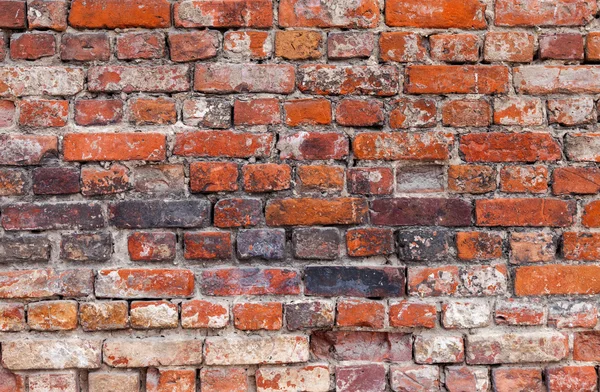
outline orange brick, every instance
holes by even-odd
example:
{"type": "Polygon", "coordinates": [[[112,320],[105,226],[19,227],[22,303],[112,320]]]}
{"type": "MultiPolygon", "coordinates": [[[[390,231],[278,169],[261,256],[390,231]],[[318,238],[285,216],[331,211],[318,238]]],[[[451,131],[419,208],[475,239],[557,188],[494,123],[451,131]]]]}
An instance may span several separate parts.
{"type": "Polygon", "coordinates": [[[501,258],[503,254],[502,243],[502,239],[500,235],[483,232],[458,232],[456,235],[456,243],[458,254],[458,258],[462,260],[487,260],[501,258]]]}
{"type": "Polygon", "coordinates": [[[505,192],[516,193],[546,193],[548,186],[548,169],[543,166],[504,166],[500,172],[500,180],[501,190],[505,192]]]}
{"type": "Polygon", "coordinates": [[[284,102],[285,117],[286,124],[290,126],[309,125],[326,125],[331,123],[332,119],[331,108],[331,104],[329,100],[321,99],[300,99],[284,102]]]}
{"type": "Polygon", "coordinates": [[[47,302],[40,302],[28,304],[28,325],[34,330],[50,331],[67,330],[72,330],[76,328],[78,323],[77,313],[79,308],[75,301],[49,301],[47,302]]]}
{"type": "Polygon", "coordinates": [[[277,330],[281,329],[283,320],[282,305],[280,302],[266,302],[262,303],[238,303],[233,306],[233,312],[234,324],[237,329],[244,330],[277,330]]]}
{"type": "Polygon", "coordinates": [[[344,167],[315,165],[313,166],[301,166],[297,167],[297,172],[300,186],[302,190],[309,191],[341,191],[344,184],[344,167]]]}
{"type": "Polygon", "coordinates": [[[291,168],[289,165],[281,164],[255,164],[253,165],[245,165],[242,169],[244,188],[247,192],[268,192],[289,189],[291,181],[291,168]]]}
{"type": "Polygon", "coordinates": [[[417,302],[409,300],[403,300],[399,302],[390,304],[389,315],[390,326],[395,327],[422,328],[434,328],[437,320],[437,310],[435,304],[431,304],[422,302],[417,302]]]}
{"type": "Polygon", "coordinates": [[[65,161],[101,161],[138,160],[158,161],[166,159],[166,139],[165,135],[152,133],[83,133],[81,134],[68,134],[64,136],[63,143],[63,152],[65,161]]]}
{"type": "Polygon", "coordinates": [[[365,327],[377,329],[380,329],[384,327],[385,312],[385,305],[376,301],[354,299],[344,299],[337,302],[337,317],[336,322],[339,327],[365,327]]]}
{"type": "Polygon", "coordinates": [[[192,192],[208,193],[209,192],[230,192],[235,191],[239,188],[237,182],[239,176],[237,164],[228,162],[192,162],[190,165],[190,188],[192,192]]]}

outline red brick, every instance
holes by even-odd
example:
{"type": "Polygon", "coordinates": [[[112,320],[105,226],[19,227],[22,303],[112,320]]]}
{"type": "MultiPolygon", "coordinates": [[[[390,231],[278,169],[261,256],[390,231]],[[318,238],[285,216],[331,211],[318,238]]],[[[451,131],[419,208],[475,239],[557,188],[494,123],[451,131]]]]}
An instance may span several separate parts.
{"type": "Polygon", "coordinates": [[[600,32],[591,32],[587,35],[586,56],[586,60],[595,62],[600,61],[600,32]]]}
{"type": "Polygon", "coordinates": [[[488,132],[486,133],[472,133],[461,137],[460,144],[460,150],[465,156],[465,160],[469,162],[521,162],[554,161],[562,159],[561,148],[555,139],[549,133],[510,133],[488,132]]]}
{"type": "Polygon", "coordinates": [[[593,201],[584,205],[583,213],[581,221],[584,226],[592,228],[596,227],[600,227],[600,201],[593,201]]]}
{"type": "Polygon", "coordinates": [[[434,132],[421,133],[407,132],[384,133],[374,132],[367,132],[357,134],[353,142],[353,149],[356,158],[364,160],[412,160],[421,161],[446,160],[449,158],[451,145],[453,144],[453,137],[450,133],[434,132]]]}
{"type": "Polygon", "coordinates": [[[258,133],[226,131],[212,131],[201,131],[180,133],[176,134],[173,154],[178,155],[192,157],[225,157],[236,158],[265,157],[270,155],[273,141],[273,134],[269,133],[258,133]]]}
{"type": "Polygon", "coordinates": [[[6,168],[4,169],[0,169],[0,196],[12,196],[23,195],[27,193],[31,182],[28,176],[25,172],[20,169],[12,169],[6,168]]]}
{"type": "Polygon", "coordinates": [[[189,297],[193,295],[194,289],[194,275],[192,271],[183,269],[107,269],[98,271],[95,283],[95,293],[97,298],[123,298],[127,299],[140,298],[154,298],[189,297]]]}
{"type": "Polygon", "coordinates": [[[509,84],[509,73],[507,67],[499,65],[411,65],[407,67],[407,82],[405,87],[405,91],[410,94],[447,94],[451,93],[462,94],[490,94],[507,93],[509,84]]]}
{"type": "Polygon", "coordinates": [[[145,66],[111,65],[109,66],[100,66],[90,67],[88,71],[88,90],[95,92],[123,92],[127,93],[136,92],[150,92],[154,93],[161,92],[173,92],[188,91],[190,88],[190,83],[187,65],[167,65],[145,66]]]}
{"type": "Polygon", "coordinates": [[[315,4],[308,0],[282,0],[279,6],[279,24],[283,27],[320,27],[324,28],[328,27],[351,28],[372,28],[377,26],[380,18],[379,6],[376,0],[359,0],[350,4],[342,0],[335,0],[328,2],[315,4]]]}
{"type": "Polygon", "coordinates": [[[235,328],[238,329],[247,331],[266,330],[277,330],[281,329],[283,321],[283,312],[282,303],[278,302],[263,302],[259,303],[238,303],[233,306],[233,315],[235,328]]]}
{"type": "Polygon", "coordinates": [[[201,392],[247,392],[249,387],[247,372],[245,368],[228,367],[226,368],[215,368],[205,367],[200,370],[201,392]]]}
{"type": "Polygon", "coordinates": [[[13,29],[24,29],[26,26],[26,4],[25,0],[2,0],[0,3],[0,28],[13,29]]]}
{"type": "Polygon", "coordinates": [[[135,160],[160,161],[165,159],[166,155],[166,139],[165,135],[153,133],[87,133],[75,134],[71,133],[64,136],[63,141],[63,152],[65,161],[103,161],[120,160],[122,161],[135,160]]]}
{"type": "Polygon", "coordinates": [[[255,99],[248,101],[244,101],[236,100],[234,104],[234,125],[240,125],[252,126],[255,125],[273,125],[281,123],[281,118],[279,100],[274,98],[263,98],[261,99],[255,99]]]}
{"type": "Polygon", "coordinates": [[[320,58],[323,54],[323,37],[321,33],[317,31],[299,30],[287,30],[285,31],[276,31],[275,36],[275,56],[290,60],[298,60],[315,59],[320,58]]]}
{"type": "Polygon", "coordinates": [[[383,107],[383,103],[375,100],[366,100],[344,99],[337,105],[336,112],[336,122],[341,125],[361,127],[378,126],[383,125],[384,118],[383,107]]]}
{"type": "Polygon", "coordinates": [[[556,168],[553,172],[552,190],[554,195],[583,194],[596,194],[600,192],[600,169],[593,167],[564,167],[560,168],[556,168]]]}
{"type": "Polygon", "coordinates": [[[404,333],[361,331],[314,331],[311,337],[311,349],[312,353],[316,359],[325,360],[348,361],[393,362],[399,362],[410,361],[412,358],[412,339],[410,334],[404,333]]]}
{"type": "Polygon", "coordinates": [[[2,209],[1,223],[5,230],[55,230],[76,229],[89,230],[104,227],[104,218],[101,206],[96,203],[82,202],[55,203],[49,202],[43,203],[28,203],[5,205],[2,209]]]}
{"type": "Polygon", "coordinates": [[[129,172],[127,168],[119,164],[113,164],[107,169],[95,166],[84,166],[81,170],[81,191],[84,196],[90,196],[112,194],[124,192],[130,188],[129,179],[129,172]]]}
{"type": "Polygon", "coordinates": [[[338,301],[337,308],[337,312],[336,325],[340,327],[364,327],[376,329],[382,329],[384,326],[386,311],[385,306],[383,303],[375,301],[360,299],[342,299],[338,301]]]}
{"type": "Polygon", "coordinates": [[[238,166],[236,163],[222,162],[192,162],[190,165],[190,188],[192,192],[199,192],[203,193],[214,192],[229,192],[238,190],[238,166]]]}
{"type": "Polygon", "coordinates": [[[488,369],[484,367],[456,366],[450,366],[445,368],[445,385],[449,392],[462,392],[471,391],[484,392],[489,390],[490,386],[488,371],[488,369]]]}
{"type": "Polygon", "coordinates": [[[242,169],[244,188],[247,192],[268,192],[289,189],[291,181],[291,168],[289,165],[279,164],[255,164],[253,165],[245,165],[242,169]]]}
{"type": "Polygon", "coordinates": [[[54,35],[47,33],[25,33],[21,34],[15,34],[11,36],[10,47],[10,57],[14,60],[34,60],[55,55],[56,49],[56,44],[54,35]]]}
{"type": "Polygon", "coordinates": [[[370,211],[371,223],[376,225],[397,226],[448,226],[452,227],[469,226],[471,222],[471,218],[472,208],[471,203],[464,200],[453,198],[432,198],[434,197],[420,198],[399,197],[397,198],[388,198],[372,200],[370,211]]]}
{"type": "Polygon", "coordinates": [[[583,60],[584,56],[584,39],[581,34],[563,33],[543,35],[539,37],[540,53],[540,58],[543,59],[572,60],[583,60]]]}
{"type": "Polygon", "coordinates": [[[545,266],[533,266],[521,267],[516,270],[515,281],[515,294],[519,296],[564,295],[585,294],[596,294],[600,293],[600,267],[593,265],[547,265],[545,266]]]}
{"type": "Polygon", "coordinates": [[[229,310],[227,306],[223,304],[204,300],[194,299],[195,300],[184,301],[181,305],[181,326],[186,329],[207,328],[225,328],[229,323],[229,310]]]}
{"type": "MultiPolygon", "coordinates": [[[[14,102],[6,100],[0,100],[0,128],[7,128],[12,126],[15,122],[15,106],[14,102]]],[[[0,59],[2,59],[1,54],[0,59]]],[[[1,45],[1,38],[0,43],[1,45]]]]}
{"type": "Polygon", "coordinates": [[[505,192],[516,193],[545,193],[548,188],[548,169],[543,166],[504,166],[500,172],[500,182],[501,190],[505,192]]]}
{"type": "Polygon", "coordinates": [[[495,323],[498,325],[525,326],[543,325],[545,322],[545,316],[544,305],[536,301],[529,301],[525,302],[512,299],[509,299],[504,301],[498,301],[496,304],[495,315],[495,323]]]}
{"type": "Polygon", "coordinates": [[[228,232],[202,232],[194,233],[186,232],[184,235],[184,258],[190,260],[227,260],[232,258],[232,249],[231,234],[228,232]]]}
{"type": "Polygon", "coordinates": [[[172,124],[177,121],[177,117],[176,102],[169,98],[136,98],[129,101],[129,120],[137,125],[161,125],[172,124]]]}
{"type": "Polygon", "coordinates": [[[32,303],[28,305],[28,326],[34,330],[47,331],[73,330],[77,327],[78,321],[77,315],[78,313],[78,306],[76,301],[47,301],[43,302],[32,303]]]}
{"type": "Polygon", "coordinates": [[[347,252],[350,257],[365,257],[381,255],[387,255],[392,253],[394,249],[394,245],[393,230],[382,228],[357,228],[348,230],[346,234],[347,252]]]}
{"type": "Polygon", "coordinates": [[[366,200],[357,198],[331,198],[327,199],[305,198],[289,199],[276,199],[268,202],[265,212],[267,224],[271,226],[322,225],[339,225],[358,224],[366,221],[367,209],[368,211],[366,200]]]}
{"type": "Polygon", "coordinates": [[[479,100],[453,100],[444,102],[442,109],[442,121],[445,126],[458,127],[484,127],[489,126],[491,122],[492,110],[490,104],[485,100],[481,99],[479,100]]]}
{"type": "Polygon", "coordinates": [[[185,32],[175,33],[170,33],[168,37],[170,52],[170,57],[173,62],[185,62],[208,59],[216,56],[220,45],[219,41],[220,35],[217,31],[204,30],[204,31],[185,32]]]}
{"type": "Polygon", "coordinates": [[[264,59],[270,56],[273,49],[272,44],[272,40],[268,32],[262,31],[229,31],[224,34],[223,50],[227,57],[245,60],[252,59],[264,59]]]}
{"type": "Polygon", "coordinates": [[[424,328],[435,328],[437,317],[437,310],[435,304],[430,304],[422,302],[417,302],[409,300],[403,300],[396,303],[390,303],[389,316],[390,327],[424,328]]]}
{"type": "Polygon", "coordinates": [[[465,193],[480,194],[490,192],[496,190],[496,171],[493,167],[476,165],[453,165],[448,168],[448,189],[457,193],[465,193]]]}
{"type": "Polygon", "coordinates": [[[548,389],[549,392],[578,391],[593,392],[598,389],[598,384],[596,370],[594,366],[564,366],[560,367],[546,368],[546,377],[548,389]]]}
{"type": "Polygon", "coordinates": [[[584,331],[575,333],[574,337],[573,354],[573,359],[576,361],[598,361],[600,357],[599,353],[600,343],[600,334],[596,331],[584,331]]]}
{"type": "Polygon", "coordinates": [[[281,159],[308,160],[313,160],[342,159],[349,153],[349,145],[348,140],[345,134],[332,132],[307,132],[303,131],[294,134],[282,135],[279,140],[277,147],[279,149],[281,159]]]}
{"type": "Polygon", "coordinates": [[[69,24],[75,28],[82,28],[97,29],[106,28],[110,29],[123,28],[165,28],[171,26],[171,16],[170,3],[166,0],[74,0],[71,5],[69,17],[69,24]]]}
{"type": "Polygon", "coordinates": [[[584,25],[592,19],[597,10],[597,5],[593,1],[581,0],[555,0],[548,2],[541,0],[499,0],[495,7],[495,24],[501,26],[575,26],[584,25]]]}
{"type": "Polygon", "coordinates": [[[460,260],[485,260],[501,258],[503,254],[502,243],[502,239],[500,235],[484,232],[457,232],[456,237],[457,255],[460,260]]]}
{"type": "MultiPolygon", "coordinates": [[[[7,332],[15,332],[24,330],[26,326],[24,305],[19,303],[2,303],[0,306],[0,331],[7,332]]],[[[3,385],[3,374],[0,373],[0,392],[4,392],[3,385]]]]}
{"type": "Polygon", "coordinates": [[[508,199],[476,200],[476,216],[477,224],[481,226],[514,226],[537,227],[542,226],[559,227],[570,226],[573,222],[573,218],[575,210],[575,204],[571,201],[565,201],[553,199],[528,198],[508,199]]]}
{"type": "Polygon", "coordinates": [[[436,101],[429,99],[418,99],[414,100],[404,99],[400,99],[393,102],[394,106],[389,115],[390,127],[394,129],[421,128],[429,128],[436,125],[436,101]]]}
{"type": "Polygon", "coordinates": [[[134,232],[128,236],[128,252],[132,261],[169,261],[174,260],[176,253],[176,245],[177,241],[175,233],[169,232],[134,232]]]}
{"type": "Polygon", "coordinates": [[[545,388],[542,379],[542,374],[540,369],[530,368],[516,368],[502,367],[493,370],[492,373],[495,387],[498,392],[544,392],[545,388]]]}
{"type": "Polygon", "coordinates": [[[67,27],[67,21],[68,5],[66,0],[28,0],[27,4],[28,8],[27,14],[28,22],[28,27],[31,29],[49,29],[59,31],[64,31],[67,27]]]}
{"type": "Polygon", "coordinates": [[[379,45],[380,57],[382,61],[405,62],[420,62],[427,59],[427,51],[425,38],[418,34],[406,32],[382,32],[379,39],[379,45]]]}
{"type": "Polygon", "coordinates": [[[494,62],[506,61],[527,63],[533,61],[534,53],[534,35],[527,32],[511,31],[496,31],[486,33],[484,48],[484,60],[494,62]]]}
{"type": "Polygon", "coordinates": [[[295,89],[295,70],[294,66],[285,64],[226,64],[212,63],[210,64],[196,64],[194,82],[194,90],[207,93],[238,93],[242,92],[257,93],[290,94],[295,89]]]}
{"type": "Polygon", "coordinates": [[[386,369],[383,364],[357,364],[355,365],[337,365],[335,369],[336,389],[337,392],[351,392],[355,391],[376,392],[380,392],[385,390],[387,384],[386,369]]]}
{"type": "Polygon", "coordinates": [[[330,101],[325,99],[300,99],[296,100],[286,101],[283,106],[285,111],[285,123],[290,126],[311,125],[326,125],[330,124],[332,120],[331,107],[330,101]]]}
{"type": "Polygon", "coordinates": [[[59,195],[80,193],[80,173],[77,168],[59,167],[42,167],[34,169],[32,178],[33,188],[33,193],[39,195],[59,195]]]}
{"type": "Polygon", "coordinates": [[[338,166],[320,165],[315,165],[307,166],[297,166],[298,183],[303,191],[313,191],[334,192],[342,190],[344,183],[344,168],[338,166]]]}
{"type": "Polygon", "coordinates": [[[440,61],[460,63],[469,62],[477,62],[479,59],[480,47],[481,45],[478,36],[471,34],[436,34],[429,37],[431,49],[431,57],[435,60],[440,61]]]}
{"type": "Polygon", "coordinates": [[[149,368],[146,377],[146,392],[196,392],[196,369],[163,369],[149,368]]]}
{"type": "Polygon", "coordinates": [[[600,259],[600,248],[598,245],[598,240],[600,240],[600,234],[596,233],[574,232],[563,232],[563,254],[566,260],[595,261],[600,259]]]}
{"type": "Polygon", "coordinates": [[[273,23],[273,9],[272,0],[231,0],[226,2],[219,0],[185,0],[175,4],[174,11],[174,15],[175,25],[179,27],[215,27],[219,28],[226,27],[247,27],[262,28],[271,27],[273,23]]]}
{"type": "Polygon", "coordinates": [[[387,2],[385,12],[387,26],[399,27],[435,28],[446,29],[450,28],[469,29],[484,29],[487,25],[485,18],[485,12],[486,8],[484,4],[477,0],[459,1],[461,0],[444,0],[434,4],[428,2],[424,3],[417,0],[392,0],[387,2]]]}
{"type": "Polygon", "coordinates": [[[249,199],[238,198],[234,199],[221,199],[215,204],[214,211],[214,225],[221,228],[242,227],[253,226],[257,225],[263,221],[263,210],[262,201],[258,199],[249,199]]]}
{"type": "Polygon", "coordinates": [[[263,269],[249,267],[245,268],[231,268],[208,270],[203,270],[201,274],[202,282],[201,292],[205,295],[231,296],[242,295],[298,295],[300,292],[300,286],[301,278],[297,271],[289,269],[263,269]]]}
{"type": "Polygon", "coordinates": [[[19,124],[25,126],[40,128],[62,127],[67,125],[68,116],[69,102],[64,100],[54,100],[29,99],[19,101],[19,108],[20,112],[19,117],[19,124]]]}
{"type": "Polygon", "coordinates": [[[66,34],[61,37],[61,49],[60,56],[63,61],[108,61],[110,58],[110,45],[108,35],[101,33],[90,33],[86,34],[66,34]]]}
{"type": "Polygon", "coordinates": [[[375,38],[373,34],[369,32],[333,32],[328,34],[327,47],[327,54],[329,59],[369,58],[372,54],[375,46],[375,38]]]}
{"type": "Polygon", "coordinates": [[[391,96],[397,94],[401,79],[397,67],[384,65],[380,66],[347,66],[327,64],[317,64],[315,65],[301,65],[298,70],[299,75],[298,88],[301,92],[306,94],[327,95],[358,95],[391,96]]]}
{"type": "Polygon", "coordinates": [[[166,51],[165,38],[163,33],[159,32],[131,32],[118,35],[116,41],[116,54],[117,58],[122,60],[141,59],[152,59],[164,57],[166,51]]]}
{"type": "Polygon", "coordinates": [[[379,195],[392,194],[394,182],[392,170],[391,168],[370,168],[351,168],[347,170],[348,192],[354,194],[362,194],[379,195]]]}
{"type": "Polygon", "coordinates": [[[76,124],[84,126],[106,125],[118,123],[122,120],[123,114],[123,102],[119,100],[105,99],[92,99],[88,100],[77,100],[75,103],[75,114],[74,119],[76,124]]]}
{"type": "Polygon", "coordinates": [[[537,98],[512,97],[508,98],[495,99],[494,107],[494,123],[502,125],[515,125],[524,126],[529,125],[531,126],[544,124],[545,118],[541,100],[537,98]]]}

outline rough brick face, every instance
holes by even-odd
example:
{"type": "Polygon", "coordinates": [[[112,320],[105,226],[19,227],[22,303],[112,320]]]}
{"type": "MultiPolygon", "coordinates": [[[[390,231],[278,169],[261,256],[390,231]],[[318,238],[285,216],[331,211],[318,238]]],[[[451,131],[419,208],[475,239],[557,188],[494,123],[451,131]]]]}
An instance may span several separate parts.
{"type": "Polygon", "coordinates": [[[280,391],[341,392],[588,392],[598,390],[600,265],[600,131],[600,38],[597,0],[0,0],[0,330],[3,334],[0,392],[276,392],[280,391]]]}

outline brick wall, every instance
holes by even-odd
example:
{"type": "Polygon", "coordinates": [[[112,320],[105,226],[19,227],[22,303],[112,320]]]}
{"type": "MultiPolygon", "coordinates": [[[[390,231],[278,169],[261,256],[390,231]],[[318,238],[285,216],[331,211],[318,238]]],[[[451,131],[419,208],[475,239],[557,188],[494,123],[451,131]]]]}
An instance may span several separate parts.
{"type": "Polygon", "coordinates": [[[600,363],[600,333],[597,329],[600,286],[600,131],[598,127],[600,67],[600,24],[595,0],[0,0],[0,342],[2,354],[0,392],[328,392],[485,392],[597,392],[596,364],[600,363]]]}

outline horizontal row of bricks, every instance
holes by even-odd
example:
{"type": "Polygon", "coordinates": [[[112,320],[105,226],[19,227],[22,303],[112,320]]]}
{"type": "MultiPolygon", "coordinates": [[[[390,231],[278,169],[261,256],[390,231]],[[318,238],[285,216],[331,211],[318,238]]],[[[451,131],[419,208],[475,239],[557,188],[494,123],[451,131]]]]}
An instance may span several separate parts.
{"type": "MultiPolygon", "coordinates": [[[[267,32],[251,31],[228,31],[222,37],[219,31],[168,32],[168,47],[165,42],[165,34],[160,32],[138,32],[118,34],[114,45],[115,58],[121,60],[169,58],[172,62],[186,62],[211,59],[219,56],[222,49],[223,56],[234,59],[262,60],[275,57],[287,60],[315,60],[327,56],[329,60],[360,59],[371,58],[377,47],[380,60],[384,62],[415,62],[438,61],[456,63],[496,62],[501,61],[531,63],[536,53],[536,39],[539,40],[538,58],[542,60],[555,60],[600,62],[600,32],[591,32],[586,35],[579,33],[544,33],[537,36],[528,32],[518,31],[486,32],[483,45],[482,40],[478,35],[468,33],[423,35],[411,32],[383,32],[379,35],[368,32],[330,32],[327,36],[326,51],[324,34],[317,30],[279,30],[274,33],[274,46],[272,35],[267,32]]],[[[0,35],[0,61],[6,58],[7,51],[11,60],[35,60],[53,57],[58,53],[62,61],[89,62],[105,62],[111,60],[111,39],[107,33],[67,33],[59,37],[60,47],[54,34],[43,32],[11,34],[8,52],[4,37],[0,35]]]]}
{"type": "MultiPolygon", "coordinates": [[[[472,201],[453,198],[385,198],[369,201],[363,198],[342,197],[338,198],[305,198],[275,199],[268,201],[264,210],[265,223],[269,226],[305,226],[366,224],[369,220],[375,226],[432,226],[465,227],[472,225],[473,209],[475,213],[475,225],[485,227],[568,227],[576,223],[577,201],[545,198],[504,198],[475,200],[474,207],[472,201]]],[[[108,222],[111,226],[122,229],[169,228],[201,228],[210,226],[212,205],[208,200],[193,199],[189,200],[132,200],[109,203],[108,208],[108,222]]],[[[90,230],[106,227],[106,215],[102,204],[97,202],[47,203],[8,204],[2,207],[0,220],[3,228],[8,231],[31,230],[90,230]]],[[[226,199],[217,203],[214,216],[218,227],[228,228],[259,225],[262,221],[263,212],[262,201],[258,199],[226,199]]],[[[596,200],[584,205],[582,224],[587,227],[595,228],[600,226],[598,211],[600,202],[596,200]]]]}
{"type": "Polygon", "coordinates": [[[383,97],[394,96],[403,92],[407,94],[507,94],[514,87],[517,93],[533,95],[556,94],[594,94],[600,92],[600,65],[526,65],[511,67],[504,65],[408,65],[404,67],[389,64],[377,65],[292,64],[220,63],[198,63],[194,65],[193,84],[190,79],[191,74],[189,65],[117,65],[91,66],[87,69],[74,66],[41,66],[5,65],[0,67],[0,75],[3,79],[2,97],[53,95],[58,96],[74,95],[83,90],[85,80],[88,92],[162,92],[173,93],[193,90],[208,94],[253,93],[292,94],[297,88],[301,93],[316,95],[369,95],[383,97]]]}
{"type": "MultiPolygon", "coordinates": [[[[449,296],[464,297],[506,295],[508,291],[509,272],[506,264],[496,263],[492,265],[449,265],[396,267],[390,266],[307,266],[302,269],[241,267],[203,269],[198,275],[200,290],[203,295],[212,296],[262,295],[300,295],[329,297],[342,296],[374,298],[401,297],[406,295],[426,297],[449,296]]],[[[125,268],[99,270],[96,275],[91,269],[75,269],[60,271],[49,269],[1,271],[0,298],[13,299],[51,298],[56,296],[71,297],[86,297],[94,293],[99,298],[118,298],[127,299],[192,297],[196,291],[194,271],[183,269],[162,269],[125,268]]],[[[534,266],[520,266],[514,269],[514,291],[517,296],[584,295],[600,293],[598,278],[600,274],[600,266],[593,264],[570,265],[558,264],[547,264],[534,266]]]]}
{"type": "Polygon", "coordinates": [[[479,300],[444,300],[441,304],[441,315],[438,315],[439,303],[419,300],[392,300],[388,302],[363,299],[339,298],[337,302],[326,300],[306,300],[290,302],[267,301],[253,302],[236,301],[232,304],[222,301],[195,299],[177,302],[163,300],[157,301],[113,301],[79,302],[67,300],[21,303],[0,303],[0,331],[6,332],[35,331],[67,331],[77,329],[78,325],[85,331],[119,330],[124,329],[174,329],[180,326],[185,329],[219,329],[228,327],[233,323],[235,329],[247,331],[275,331],[284,328],[284,310],[287,330],[322,329],[337,327],[369,328],[378,330],[386,328],[417,328],[432,329],[439,325],[448,330],[485,328],[493,325],[502,326],[546,326],[562,329],[579,328],[594,329],[598,322],[598,306],[595,302],[565,301],[549,301],[547,305],[540,301],[507,300],[497,299],[494,311],[490,302],[479,300]]]}
{"type": "MultiPolygon", "coordinates": [[[[431,194],[447,191],[458,194],[483,194],[491,192],[546,194],[549,190],[556,196],[577,195],[596,195],[600,190],[600,169],[593,167],[558,167],[553,169],[543,165],[505,165],[499,168],[485,165],[452,165],[448,166],[432,164],[393,167],[383,166],[356,167],[347,169],[334,165],[305,165],[293,166],[285,164],[248,164],[241,167],[237,163],[215,162],[191,162],[189,166],[189,192],[194,193],[208,193],[245,191],[255,196],[267,193],[295,190],[306,195],[322,192],[333,194],[346,192],[357,195],[391,195],[395,193],[414,193],[431,194]]],[[[0,196],[46,195],[70,195],[80,193],[85,196],[97,196],[131,192],[140,195],[169,196],[175,197],[183,195],[188,187],[185,174],[186,168],[184,164],[164,164],[136,166],[132,168],[116,163],[106,169],[90,165],[80,167],[64,166],[37,167],[30,171],[20,168],[0,168],[0,196]]]]}
{"type": "MultiPolygon", "coordinates": [[[[49,5],[42,0],[3,0],[0,4],[0,9],[4,14],[0,19],[0,28],[18,29],[31,28],[51,28],[62,31],[68,26],[84,29],[108,28],[112,29],[138,27],[148,28],[187,27],[240,27],[271,28],[275,21],[274,6],[278,8],[278,25],[282,27],[359,28],[376,28],[383,18],[378,0],[362,0],[352,3],[339,0],[321,3],[315,3],[308,0],[284,0],[277,2],[269,0],[234,0],[226,2],[215,0],[195,0],[179,1],[172,4],[167,0],[92,0],[73,0],[69,6],[65,0],[49,5]]],[[[447,0],[440,4],[423,3],[416,0],[388,0],[385,5],[385,24],[392,27],[479,29],[485,29],[489,26],[486,17],[487,5],[477,0],[447,0]]],[[[550,3],[539,0],[499,0],[488,11],[494,11],[494,25],[502,26],[582,26],[592,21],[598,9],[597,3],[589,0],[556,0],[550,3]]]]}
{"type": "MultiPolygon", "coordinates": [[[[459,392],[486,392],[492,384],[495,392],[512,392],[516,385],[532,392],[596,391],[598,383],[596,369],[592,366],[549,366],[544,369],[537,367],[507,367],[494,368],[491,372],[485,367],[448,366],[441,368],[431,365],[386,365],[378,363],[344,364],[333,367],[318,361],[305,366],[285,367],[261,367],[255,371],[240,367],[202,367],[199,372],[194,368],[179,369],[173,368],[150,368],[145,376],[146,392],[167,392],[175,389],[179,392],[244,392],[251,391],[263,392],[307,390],[311,392],[328,392],[334,386],[338,392],[353,392],[362,387],[361,391],[370,392],[385,391],[388,384],[394,392],[438,391],[459,392]],[[366,384],[370,389],[363,389],[366,384]],[[356,374],[362,375],[357,379],[356,374]]],[[[14,388],[10,392],[24,392],[27,384],[30,392],[45,392],[48,385],[61,385],[60,392],[78,392],[81,385],[87,384],[89,392],[103,392],[109,390],[116,392],[138,392],[144,375],[136,371],[122,372],[97,372],[88,372],[86,382],[81,380],[76,372],[57,372],[24,375],[7,372],[0,374],[0,381],[14,388]]]]}
{"type": "Polygon", "coordinates": [[[132,368],[166,366],[221,365],[246,365],[296,363],[308,362],[310,356],[318,360],[389,362],[403,362],[414,361],[420,364],[457,364],[483,365],[507,363],[547,363],[572,358],[576,361],[589,362],[597,361],[600,334],[596,331],[564,332],[546,329],[536,332],[521,329],[517,332],[498,331],[488,334],[476,332],[467,336],[457,332],[440,335],[425,332],[417,334],[402,332],[349,331],[314,331],[310,335],[290,334],[239,335],[234,337],[209,336],[205,339],[189,337],[147,338],[109,338],[104,341],[90,335],[89,339],[67,338],[61,341],[40,338],[34,339],[6,340],[2,342],[3,365],[12,370],[44,370],[70,368],[91,369],[100,368],[102,359],[109,366],[119,368],[132,368]],[[29,362],[23,360],[27,352],[36,353],[29,362]],[[52,362],[49,355],[61,349],[52,362]],[[261,358],[268,351],[272,350],[273,355],[261,358]],[[570,339],[573,343],[572,350],[569,344],[570,339]]]}
{"type": "MultiPolygon", "coordinates": [[[[582,261],[596,261],[600,256],[600,250],[597,245],[600,234],[581,232],[563,232],[559,242],[554,234],[539,232],[511,232],[506,247],[503,233],[495,232],[461,231],[455,233],[443,228],[401,230],[397,232],[388,228],[357,228],[347,229],[344,244],[340,238],[340,231],[335,228],[297,228],[292,231],[290,255],[300,260],[334,260],[340,258],[341,246],[345,245],[345,255],[353,257],[387,256],[397,252],[398,260],[412,262],[430,262],[449,261],[455,258],[465,261],[502,259],[508,256],[511,264],[544,263],[559,259],[557,242],[561,244],[560,254],[565,260],[582,261]]],[[[286,233],[284,229],[243,229],[236,234],[237,258],[242,260],[259,259],[273,261],[286,259],[286,233]]],[[[112,259],[114,246],[111,235],[107,233],[84,233],[78,234],[63,234],[60,243],[60,259],[71,262],[103,262],[112,259]]],[[[126,248],[132,261],[172,261],[176,259],[178,245],[176,233],[154,230],[153,232],[133,232],[128,235],[126,248]]],[[[226,231],[183,232],[183,257],[188,260],[230,260],[234,258],[232,234],[226,231]]],[[[53,241],[43,235],[26,235],[22,236],[5,236],[0,238],[0,253],[3,262],[46,262],[50,260],[53,241]]]]}
{"type": "MultiPolygon", "coordinates": [[[[443,101],[438,109],[438,103],[433,99],[399,99],[386,103],[380,100],[348,98],[340,99],[335,108],[335,123],[345,127],[381,127],[387,124],[391,129],[432,128],[439,124],[438,111],[441,116],[441,125],[448,127],[487,127],[491,125],[518,126],[530,127],[555,124],[566,126],[594,124],[598,121],[597,105],[592,98],[584,97],[549,99],[545,102],[539,98],[516,96],[497,98],[491,103],[484,99],[455,99],[443,101]]],[[[125,107],[123,101],[115,99],[95,99],[77,100],[73,105],[73,122],[80,126],[96,126],[129,123],[136,125],[169,126],[181,119],[185,125],[224,129],[233,126],[238,127],[286,125],[290,127],[325,126],[333,123],[332,102],[326,99],[301,99],[284,101],[282,106],[277,98],[258,98],[234,101],[233,107],[226,100],[185,99],[179,108],[176,99],[139,97],[130,99],[125,107]]],[[[17,124],[22,127],[41,128],[59,128],[68,126],[70,115],[70,103],[66,100],[52,100],[35,98],[16,101],[0,101],[0,128],[9,128],[17,124]]]]}
{"type": "MultiPolygon", "coordinates": [[[[239,158],[267,158],[278,151],[280,159],[293,161],[342,160],[348,157],[351,150],[355,159],[370,161],[442,161],[450,159],[456,143],[465,161],[498,163],[515,162],[563,161],[563,149],[567,159],[576,162],[597,162],[600,158],[596,146],[600,144],[600,133],[575,131],[558,137],[546,132],[523,132],[515,133],[493,132],[476,132],[459,135],[441,131],[413,132],[361,132],[351,136],[341,132],[312,132],[302,131],[290,134],[276,135],[270,132],[239,132],[227,130],[206,130],[175,133],[169,155],[184,157],[239,158]]],[[[149,161],[165,161],[171,146],[167,146],[167,134],[148,132],[96,133],[68,133],[61,137],[61,158],[65,161],[85,162],[142,160],[149,161]]],[[[0,158],[0,165],[38,165],[46,155],[59,155],[59,137],[52,135],[27,135],[1,134],[0,145],[3,149],[0,158]]]]}

